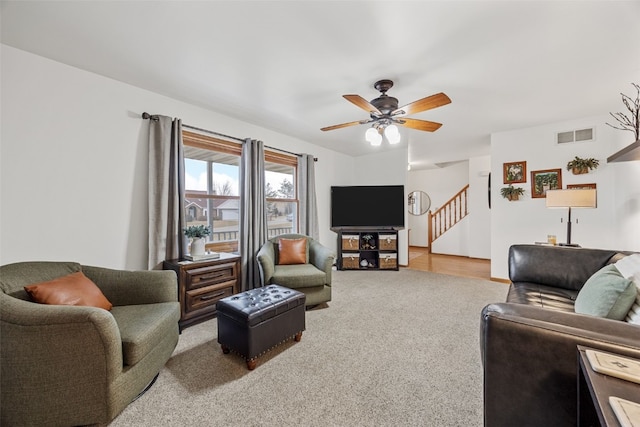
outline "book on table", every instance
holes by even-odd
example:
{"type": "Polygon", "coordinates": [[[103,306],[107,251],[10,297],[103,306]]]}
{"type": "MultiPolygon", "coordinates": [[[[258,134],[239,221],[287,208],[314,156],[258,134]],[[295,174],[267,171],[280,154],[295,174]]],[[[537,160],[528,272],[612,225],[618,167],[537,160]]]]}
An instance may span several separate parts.
{"type": "Polygon", "coordinates": [[[193,255],[187,254],[184,258],[190,261],[200,261],[205,260],[216,259],[220,257],[220,254],[216,252],[209,252],[199,255],[193,255]]]}

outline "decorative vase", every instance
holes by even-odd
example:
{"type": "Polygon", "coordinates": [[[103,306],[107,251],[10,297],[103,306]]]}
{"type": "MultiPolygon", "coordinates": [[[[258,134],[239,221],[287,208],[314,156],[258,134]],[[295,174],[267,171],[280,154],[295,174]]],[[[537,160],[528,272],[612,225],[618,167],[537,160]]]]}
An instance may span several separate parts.
{"type": "Polygon", "coordinates": [[[190,256],[204,255],[205,251],[205,239],[203,238],[192,238],[192,240],[190,246],[190,256]]]}

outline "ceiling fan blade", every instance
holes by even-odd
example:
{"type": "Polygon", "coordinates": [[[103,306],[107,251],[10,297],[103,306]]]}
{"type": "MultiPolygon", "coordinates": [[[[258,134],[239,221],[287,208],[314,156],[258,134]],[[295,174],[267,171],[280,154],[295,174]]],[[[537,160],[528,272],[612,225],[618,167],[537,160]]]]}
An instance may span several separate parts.
{"type": "Polygon", "coordinates": [[[350,122],[321,128],[321,131],[328,131],[342,128],[361,124],[365,123],[367,121],[353,121],[355,122],[350,122]]]}
{"type": "Polygon", "coordinates": [[[443,125],[440,123],[416,119],[406,118],[399,118],[396,122],[402,126],[418,130],[432,132],[437,130],[443,125]]]}
{"type": "Polygon", "coordinates": [[[383,114],[379,110],[368,101],[358,95],[352,94],[343,95],[344,98],[355,105],[364,110],[370,113],[383,114]]]}
{"type": "Polygon", "coordinates": [[[399,108],[391,113],[392,116],[399,115],[408,115],[428,110],[442,106],[451,103],[451,99],[443,93],[438,93],[421,99],[408,104],[399,108]]]}

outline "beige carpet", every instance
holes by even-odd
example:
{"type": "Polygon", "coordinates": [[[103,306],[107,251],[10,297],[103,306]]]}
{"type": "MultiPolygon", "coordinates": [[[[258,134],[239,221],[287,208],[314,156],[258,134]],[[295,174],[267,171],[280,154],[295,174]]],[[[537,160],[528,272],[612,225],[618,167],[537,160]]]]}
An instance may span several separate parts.
{"type": "Polygon", "coordinates": [[[479,321],[481,308],[488,303],[504,300],[508,288],[504,284],[404,269],[397,271],[334,271],[333,300],[327,307],[308,311],[306,315],[307,328],[300,343],[288,342],[263,357],[254,371],[248,371],[243,360],[235,355],[224,355],[216,341],[216,319],[186,329],[180,337],[178,346],[154,386],[113,421],[110,426],[458,426],[482,426],[482,376],[479,347],[479,321]]]}

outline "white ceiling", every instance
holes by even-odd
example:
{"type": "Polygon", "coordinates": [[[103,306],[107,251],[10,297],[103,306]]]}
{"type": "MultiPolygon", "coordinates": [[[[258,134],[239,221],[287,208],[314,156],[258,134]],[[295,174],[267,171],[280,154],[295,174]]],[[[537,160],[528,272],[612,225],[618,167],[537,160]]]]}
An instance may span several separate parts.
{"type": "Polygon", "coordinates": [[[372,83],[385,77],[396,82],[388,94],[399,99],[400,106],[440,91],[452,98],[451,104],[410,117],[443,123],[441,129],[432,133],[402,128],[403,146],[408,145],[413,170],[489,153],[490,133],[621,111],[620,92],[632,94],[631,82],[640,82],[640,1],[175,1],[1,1],[2,43],[247,121],[353,156],[390,149],[386,143],[374,149],[364,141],[365,125],[321,133],[320,127],[368,118],[368,114],[342,98],[342,94],[358,94],[368,100],[379,96],[372,83]]]}

